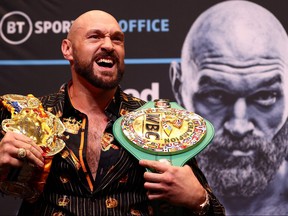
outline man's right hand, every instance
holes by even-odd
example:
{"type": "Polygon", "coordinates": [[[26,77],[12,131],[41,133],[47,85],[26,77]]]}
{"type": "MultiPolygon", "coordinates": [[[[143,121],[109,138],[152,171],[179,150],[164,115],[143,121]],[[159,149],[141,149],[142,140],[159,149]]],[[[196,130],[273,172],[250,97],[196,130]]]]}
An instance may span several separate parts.
{"type": "Polygon", "coordinates": [[[25,160],[41,168],[44,166],[43,150],[30,138],[24,135],[8,131],[4,136],[0,142],[0,168],[9,167],[9,166],[16,167],[22,167],[25,160]],[[23,151],[25,157],[22,157],[24,158],[19,157],[19,149],[23,151]],[[26,156],[25,154],[26,151],[26,156]]]}

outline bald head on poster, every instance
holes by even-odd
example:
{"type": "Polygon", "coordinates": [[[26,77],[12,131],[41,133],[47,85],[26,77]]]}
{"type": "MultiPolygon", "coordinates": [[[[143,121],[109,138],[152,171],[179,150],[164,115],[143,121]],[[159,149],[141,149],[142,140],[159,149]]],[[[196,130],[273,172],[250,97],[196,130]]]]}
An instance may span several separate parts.
{"type": "Polygon", "coordinates": [[[170,69],[170,78],[174,94],[177,102],[189,110],[194,111],[212,122],[215,128],[216,134],[213,143],[203,152],[198,156],[199,164],[206,175],[210,184],[226,208],[228,214],[287,214],[288,210],[287,201],[288,188],[287,183],[288,168],[286,159],[288,143],[287,135],[288,131],[287,120],[288,108],[288,39],[286,31],[276,17],[266,9],[259,5],[248,1],[240,1],[236,0],[218,3],[205,11],[196,19],[186,37],[182,50],[181,63],[172,62],[170,69]]]}

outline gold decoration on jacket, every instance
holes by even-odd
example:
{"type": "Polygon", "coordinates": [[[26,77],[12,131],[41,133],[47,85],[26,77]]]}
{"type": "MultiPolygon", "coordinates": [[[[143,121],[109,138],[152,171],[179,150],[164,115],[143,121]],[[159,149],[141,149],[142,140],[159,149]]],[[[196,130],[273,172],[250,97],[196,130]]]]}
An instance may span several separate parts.
{"type": "Polygon", "coordinates": [[[68,117],[70,118],[63,118],[63,123],[65,127],[66,132],[73,134],[78,134],[78,132],[81,127],[81,122],[78,121],[74,118],[68,117]]]}
{"type": "Polygon", "coordinates": [[[109,208],[114,208],[118,206],[118,201],[114,198],[108,197],[110,198],[106,199],[106,207],[109,208]]]}

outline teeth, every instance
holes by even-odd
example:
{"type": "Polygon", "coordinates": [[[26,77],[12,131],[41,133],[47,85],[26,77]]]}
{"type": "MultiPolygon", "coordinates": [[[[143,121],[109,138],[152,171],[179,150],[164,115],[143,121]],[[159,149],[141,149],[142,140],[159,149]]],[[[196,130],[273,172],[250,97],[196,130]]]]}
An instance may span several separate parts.
{"type": "Polygon", "coordinates": [[[113,64],[113,61],[110,59],[101,59],[96,63],[102,63],[113,64]]]}
{"type": "Polygon", "coordinates": [[[233,156],[250,156],[254,153],[252,152],[254,151],[250,150],[247,152],[240,151],[238,150],[234,150],[232,153],[233,156]]]}

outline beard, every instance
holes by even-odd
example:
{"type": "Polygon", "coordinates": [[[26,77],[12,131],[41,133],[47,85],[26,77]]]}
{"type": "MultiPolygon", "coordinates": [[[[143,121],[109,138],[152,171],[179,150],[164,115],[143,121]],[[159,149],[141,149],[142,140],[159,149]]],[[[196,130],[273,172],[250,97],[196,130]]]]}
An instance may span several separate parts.
{"type": "MultiPolygon", "coordinates": [[[[76,54],[74,54],[74,65],[76,73],[82,77],[92,85],[97,88],[100,88],[105,90],[109,90],[113,89],[118,86],[122,79],[124,72],[124,62],[120,62],[118,57],[114,54],[110,54],[102,52],[95,57],[91,59],[91,60],[88,64],[84,64],[78,59],[76,54]],[[117,66],[117,74],[116,79],[112,80],[108,82],[103,79],[99,76],[94,74],[93,66],[96,61],[97,57],[99,58],[99,56],[106,57],[108,56],[112,58],[117,66]]],[[[105,74],[103,71],[103,75],[108,75],[110,74],[105,74]]]]}
{"type": "Polygon", "coordinates": [[[216,193],[221,196],[232,197],[251,197],[262,192],[277,173],[282,162],[284,161],[287,154],[287,150],[288,120],[271,141],[250,135],[240,140],[238,140],[227,135],[220,135],[216,136],[212,144],[207,147],[197,158],[200,167],[205,174],[210,185],[216,193]],[[244,155],[238,155],[236,150],[247,153],[244,155]],[[234,155],[231,154],[234,150],[234,155]]]}

